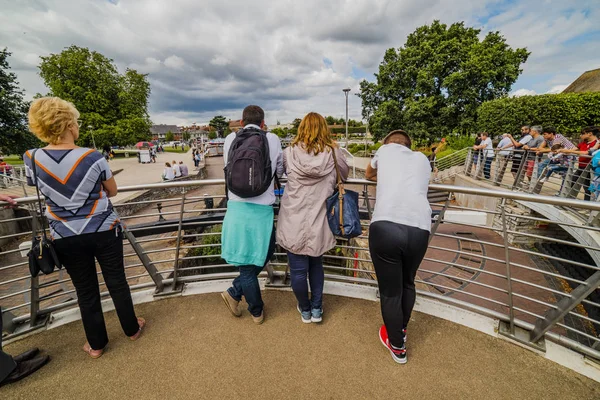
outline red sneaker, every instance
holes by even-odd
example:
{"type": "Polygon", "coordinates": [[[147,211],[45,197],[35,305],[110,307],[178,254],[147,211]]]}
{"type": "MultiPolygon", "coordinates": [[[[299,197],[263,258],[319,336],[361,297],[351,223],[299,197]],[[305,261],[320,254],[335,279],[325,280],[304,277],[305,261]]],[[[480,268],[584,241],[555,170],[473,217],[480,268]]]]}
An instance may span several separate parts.
{"type": "Polygon", "coordinates": [[[407,354],[406,349],[404,344],[401,349],[397,349],[392,347],[389,342],[388,334],[385,325],[382,325],[379,330],[379,337],[381,342],[390,352],[394,361],[400,364],[405,364],[407,361],[407,354]]]}

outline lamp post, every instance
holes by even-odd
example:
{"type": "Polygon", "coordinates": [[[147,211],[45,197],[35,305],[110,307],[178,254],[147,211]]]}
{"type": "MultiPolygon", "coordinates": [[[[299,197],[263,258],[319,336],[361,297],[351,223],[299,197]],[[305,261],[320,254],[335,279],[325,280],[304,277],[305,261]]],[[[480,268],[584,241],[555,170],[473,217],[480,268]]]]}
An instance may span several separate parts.
{"type": "Polygon", "coordinates": [[[346,101],[346,117],[345,122],[346,128],[345,126],[346,136],[346,148],[348,148],[348,139],[349,141],[348,132],[348,95],[351,89],[349,88],[344,88],[343,91],[345,95],[346,101]]]}
{"type": "Polygon", "coordinates": [[[90,125],[89,124],[88,129],[90,132],[92,137],[93,145],[94,149],[96,149],[95,141],[93,133],[93,126],[90,125]]]}

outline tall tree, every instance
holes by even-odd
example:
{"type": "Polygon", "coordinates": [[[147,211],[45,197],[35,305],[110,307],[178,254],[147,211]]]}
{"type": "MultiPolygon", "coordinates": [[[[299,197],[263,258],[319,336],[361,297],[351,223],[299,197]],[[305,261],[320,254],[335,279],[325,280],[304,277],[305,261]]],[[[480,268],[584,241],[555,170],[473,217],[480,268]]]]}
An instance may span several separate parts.
{"type": "Polygon", "coordinates": [[[333,116],[328,116],[325,118],[328,125],[335,125],[337,121],[336,120],[333,116]]]}
{"type": "Polygon", "coordinates": [[[229,124],[224,116],[219,115],[214,117],[213,117],[209,123],[209,126],[213,128],[217,131],[219,136],[225,135],[224,134],[229,127],[229,124]]]}
{"type": "Polygon", "coordinates": [[[112,60],[97,52],[75,46],[71,46],[60,53],[42,57],[39,73],[50,91],[48,95],[60,97],[73,103],[81,114],[82,124],[80,143],[88,146],[92,144],[92,131],[97,146],[110,145],[127,145],[150,139],[150,128],[151,124],[148,113],[148,100],[150,93],[150,85],[145,74],[141,74],[134,70],[128,69],[121,76],[112,60]]]}
{"type": "Polygon", "coordinates": [[[397,50],[392,48],[387,50],[376,74],[376,82],[361,81],[359,96],[362,100],[362,116],[370,121],[370,129],[377,140],[392,129],[404,128],[417,137],[442,136],[452,132],[467,133],[476,128],[476,111],[479,105],[486,101],[506,96],[522,71],[521,66],[527,59],[530,53],[524,48],[512,49],[499,32],[490,32],[482,39],[478,38],[481,30],[464,26],[463,22],[446,25],[435,20],[430,26],[421,26],[409,35],[404,46],[397,50]]]}
{"type": "Polygon", "coordinates": [[[22,155],[27,149],[37,146],[38,142],[37,138],[32,134],[28,132],[26,125],[26,116],[29,105],[23,98],[23,92],[19,87],[16,76],[10,69],[8,58],[11,54],[6,48],[0,51],[0,151],[1,153],[22,155]]]}

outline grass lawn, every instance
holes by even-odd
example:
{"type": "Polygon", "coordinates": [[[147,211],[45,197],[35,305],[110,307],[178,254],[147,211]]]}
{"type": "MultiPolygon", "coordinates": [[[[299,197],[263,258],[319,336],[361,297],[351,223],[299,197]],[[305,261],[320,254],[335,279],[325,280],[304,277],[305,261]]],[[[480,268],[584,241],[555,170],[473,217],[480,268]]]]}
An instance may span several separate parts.
{"type": "Polygon", "coordinates": [[[181,148],[176,148],[178,149],[164,147],[164,151],[166,152],[175,153],[179,153],[181,154],[186,153],[189,151],[189,147],[186,147],[186,150],[181,150],[181,148]]]}
{"type": "Polygon", "coordinates": [[[23,161],[19,156],[15,155],[9,155],[4,157],[4,161],[9,164],[12,165],[23,165],[23,161]]]}

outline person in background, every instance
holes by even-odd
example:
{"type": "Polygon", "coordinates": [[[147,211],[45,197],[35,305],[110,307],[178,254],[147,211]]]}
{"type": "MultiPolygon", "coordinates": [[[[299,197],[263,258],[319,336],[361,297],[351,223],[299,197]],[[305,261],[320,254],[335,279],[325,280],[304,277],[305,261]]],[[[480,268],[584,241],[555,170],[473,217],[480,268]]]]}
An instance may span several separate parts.
{"type": "Polygon", "coordinates": [[[198,168],[198,163],[199,165],[197,158],[196,159],[197,151],[195,148],[192,152],[192,157],[195,169],[196,168],[198,168]]]}
{"type": "Polygon", "coordinates": [[[297,308],[301,315],[301,321],[305,323],[321,322],[323,313],[322,298],[324,283],[323,254],[335,247],[336,240],[328,225],[327,216],[326,201],[334,192],[337,180],[335,159],[342,180],[346,180],[349,170],[345,158],[337,145],[333,142],[325,119],[319,114],[312,112],[304,117],[298,128],[298,133],[290,146],[286,148],[283,154],[283,163],[288,179],[281,202],[277,225],[277,243],[287,251],[290,270],[291,286],[298,302],[297,308]],[[309,298],[308,284],[310,284],[311,297],[309,298]]]}
{"type": "Polygon", "coordinates": [[[248,305],[248,309],[255,324],[262,324],[265,318],[264,305],[260,291],[258,276],[267,264],[274,253],[275,245],[275,233],[273,204],[277,201],[274,192],[275,176],[281,177],[283,172],[282,148],[278,136],[270,132],[265,132],[264,110],[260,107],[255,105],[249,105],[243,110],[242,121],[243,129],[238,132],[232,132],[225,138],[223,153],[224,162],[227,167],[230,156],[229,152],[238,134],[250,130],[265,136],[269,151],[268,155],[271,166],[270,174],[273,178],[268,189],[259,195],[252,197],[241,197],[228,190],[228,199],[227,208],[222,230],[222,258],[239,269],[239,275],[233,281],[231,287],[220,294],[226,306],[233,316],[240,317],[239,303],[244,296],[248,305]]]}
{"type": "Polygon", "coordinates": [[[179,166],[175,160],[173,160],[172,165],[173,170],[174,172],[175,178],[178,178],[182,176],[181,170],[179,166]]]}
{"type": "Polygon", "coordinates": [[[12,166],[5,162],[3,157],[1,155],[0,158],[0,175],[4,175],[8,176],[12,175],[12,166]]]}
{"type": "Polygon", "coordinates": [[[47,210],[46,214],[58,259],[65,267],[77,292],[77,299],[87,340],[82,349],[92,358],[101,357],[108,343],[108,338],[102,309],[96,264],[97,260],[117,313],[123,331],[132,341],[139,338],[146,323],[144,319],[136,317],[130,290],[125,276],[123,254],[123,233],[119,216],[115,211],[109,198],[117,194],[117,185],[106,160],[94,149],[78,147],[75,142],[79,137],[79,113],[71,103],[56,97],[43,97],[33,101],[28,112],[29,128],[40,140],[49,144],[45,148],[27,151],[23,157],[26,169],[27,181],[30,186],[37,185],[46,202],[47,210]],[[31,162],[35,155],[35,173],[31,162]]]}
{"type": "Polygon", "coordinates": [[[179,164],[179,168],[181,172],[181,176],[184,177],[188,176],[189,174],[188,168],[187,165],[184,164],[183,161],[180,161],[179,164]]]}
{"type": "MultiPolygon", "coordinates": [[[[473,164],[471,164],[475,167],[476,173],[478,170],[478,162],[480,162],[480,157],[481,151],[477,150],[475,150],[473,154],[473,164]]],[[[481,135],[481,133],[477,133],[475,140],[473,149],[475,149],[475,146],[479,146],[480,145],[482,140],[481,135]]]]}
{"type": "MultiPolygon", "coordinates": [[[[42,356],[38,356],[40,349],[34,348],[14,357],[2,351],[2,334],[3,330],[2,311],[0,308],[0,387],[19,381],[32,374],[48,363],[50,359],[49,355],[42,356]]],[[[3,208],[9,208],[16,207],[17,203],[15,200],[18,196],[0,194],[0,201],[9,203],[3,208]]]]}
{"type": "Polygon", "coordinates": [[[481,132],[481,143],[478,145],[474,145],[473,148],[475,150],[483,150],[482,156],[483,162],[483,172],[485,179],[490,179],[491,173],[491,165],[495,156],[492,141],[487,132],[481,132]]]}
{"type": "MultiPolygon", "coordinates": [[[[556,132],[556,129],[553,127],[545,127],[542,134],[544,140],[537,150],[538,155],[545,153],[551,152],[551,148],[556,144],[562,144],[562,148],[568,150],[573,150],[577,148],[577,147],[562,135],[556,132]]],[[[539,164],[538,169],[538,176],[542,176],[541,175],[544,169],[550,163],[550,159],[548,158],[539,164]]]]}
{"type": "Polygon", "coordinates": [[[175,177],[175,171],[174,169],[169,162],[166,162],[162,177],[163,180],[168,181],[173,180],[175,177]]]}
{"type": "Polygon", "coordinates": [[[536,156],[539,162],[539,157],[537,154],[537,152],[544,141],[542,134],[542,127],[536,125],[529,128],[530,141],[529,139],[526,144],[521,147],[525,152],[525,154],[521,156],[525,163],[524,167],[526,170],[526,175],[529,180],[532,179],[535,168],[536,156]]]}
{"type": "Polygon", "coordinates": [[[589,201],[591,198],[591,193],[589,189],[591,178],[591,170],[587,168],[591,160],[590,151],[593,151],[599,147],[598,137],[600,134],[600,128],[595,126],[588,126],[582,130],[580,138],[581,140],[577,149],[560,149],[559,152],[565,154],[579,154],[578,164],[578,168],[573,174],[571,182],[571,190],[567,197],[577,198],[581,187],[584,187],[584,200],[589,201]]]}
{"type": "Polygon", "coordinates": [[[515,178],[516,178],[520,168],[523,157],[523,151],[522,147],[527,144],[533,138],[530,134],[530,126],[525,125],[521,127],[521,136],[519,140],[515,140],[513,136],[509,134],[508,137],[511,141],[514,147],[512,159],[511,172],[515,178]]]}
{"type": "Polygon", "coordinates": [[[407,362],[406,331],[416,298],[415,283],[416,272],[427,250],[431,226],[431,210],[427,196],[430,173],[430,166],[425,154],[411,151],[411,140],[408,134],[402,130],[391,131],[384,139],[383,143],[367,167],[366,179],[377,182],[375,208],[369,229],[369,248],[378,281],[384,325],[380,326],[379,335],[380,341],[389,350],[394,361],[403,364],[407,362]]]}
{"type": "Polygon", "coordinates": [[[195,157],[196,165],[196,169],[199,169],[200,164],[202,160],[202,157],[200,151],[197,151],[195,157]]]}

